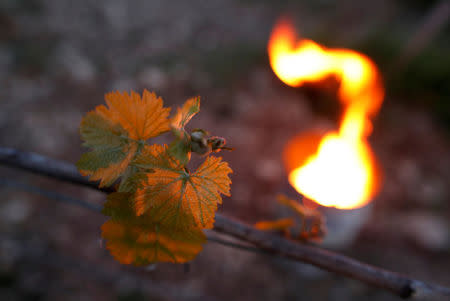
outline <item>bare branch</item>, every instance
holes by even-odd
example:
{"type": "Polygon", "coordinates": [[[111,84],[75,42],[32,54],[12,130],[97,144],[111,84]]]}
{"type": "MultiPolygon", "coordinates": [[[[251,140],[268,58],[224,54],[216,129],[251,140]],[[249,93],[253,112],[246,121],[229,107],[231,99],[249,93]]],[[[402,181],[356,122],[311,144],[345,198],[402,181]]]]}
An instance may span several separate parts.
{"type": "MultiPolygon", "coordinates": [[[[101,213],[102,209],[101,206],[82,200],[71,197],[63,194],[48,190],[25,183],[14,180],[8,179],[4,179],[0,178],[0,186],[6,186],[4,187],[15,188],[24,191],[43,196],[50,199],[84,208],[96,213],[101,213]]],[[[256,253],[263,254],[267,254],[271,255],[271,253],[265,251],[260,248],[249,245],[244,245],[242,244],[224,240],[216,236],[212,235],[208,230],[207,237],[208,241],[220,244],[229,247],[246,251],[256,253]]]]}
{"type": "MultiPolygon", "coordinates": [[[[302,262],[308,263],[332,272],[362,281],[373,286],[388,290],[401,297],[428,300],[445,300],[442,298],[450,298],[450,288],[433,284],[429,284],[386,270],[369,265],[339,254],[314,246],[294,242],[272,234],[258,230],[250,226],[217,213],[214,230],[240,239],[253,244],[261,249],[276,255],[302,262]]],[[[69,163],[59,161],[37,154],[18,151],[14,149],[0,147],[0,163],[11,167],[23,169],[64,181],[99,189],[79,175],[76,167],[69,163]]]]}
{"type": "Polygon", "coordinates": [[[8,187],[15,188],[32,193],[43,196],[47,198],[68,203],[99,213],[101,213],[102,208],[98,205],[94,204],[65,195],[55,192],[43,189],[42,188],[30,185],[13,180],[0,178],[0,185],[8,187]]]}

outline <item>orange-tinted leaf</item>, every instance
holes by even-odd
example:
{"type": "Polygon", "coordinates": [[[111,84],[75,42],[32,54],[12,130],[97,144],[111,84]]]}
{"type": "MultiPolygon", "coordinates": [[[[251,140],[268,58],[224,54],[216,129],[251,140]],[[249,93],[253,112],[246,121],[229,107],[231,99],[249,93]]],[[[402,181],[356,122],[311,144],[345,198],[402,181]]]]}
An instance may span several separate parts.
{"type": "Polygon", "coordinates": [[[195,97],[187,100],[181,108],[178,108],[176,115],[172,118],[171,123],[171,127],[172,129],[181,130],[185,127],[187,123],[191,120],[193,116],[199,112],[200,108],[200,97],[195,97]]]}
{"type": "Polygon", "coordinates": [[[129,199],[132,194],[126,193],[113,193],[108,196],[108,200],[105,204],[103,212],[112,218],[102,225],[102,236],[106,241],[106,246],[113,256],[120,262],[126,264],[145,265],[156,262],[166,262],[183,263],[191,260],[202,250],[202,245],[206,240],[203,232],[199,229],[175,229],[156,223],[148,216],[144,214],[138,217],[135,215],[129,199]]]}
{"type": "Polygon", "coordinates": [[[226,162],[222,162],[221,158],[209,157],[194,173],[190,173],[185,167],[191,152],[191,136],[183,129],[188,121],[199,111],[200,103],[199,97],[188,100],[172,119],[168,120],[169,109],[163,107],[163,101],[155,95],[145,90],[142,96],[134,92],[128,93],[113,92],[105,96],[107,106],[101,105],[84,117],[80,127],[80,132],[85,146],[92,150],[83,155],[77,165],[82,174],[90,176],[90,180],[100,180],[100,186],[110,185],[121,176],[121,181],[118,191],[109,195],[102,212],[111,218],[102,225],[102,235],[111,254],[121,263],[139,265],[145,265],[155,262],[173,262],[180,263],[190,261],[201,251],[205,238],[202,228],[212,228],[217,204],[222,202],[221,194],[230,195],[230,180],[228,176],[232,171],[226,162]],[[175,150],[175,157],[166,145],[146,145],[146,140],[170,129],[174,131],[177,140],[172,145],[175,150]]]}
{"type": "Polygon", "coordinates": [[[207,194],[207,188],[210,187],[215,188],[218,192],[227,196],[230,196],[230,187],[231,181],[228,176],[232,171],[227,162],[222,161],[221,157],[208,156],[205,160],[191,177],[193,183],[205,190],[205,194],[207,194]]]}
{"type": "Polygon", "coordinates": [[[202,249],[205,238],[200,229],[191,229],[185,232],[176,231],[172,229],[157,224],[147,225],[131,225],[110,220],[102,224],[102,236],[106,241],[106,246],[115,259],[124,264],[133,264],[139,266],[159,262],[183,263],[192,260],[202,249]]]}
{"type": "Polygon", "coordinates": [[[129,138],[136,140],[145,140],[170,130],[168,116],[170,112],[170,108],[163,108],[163,102],[161,98],[157,97],[155,93],[144,90],[142,97],[138,94],[132,91],[130,96],[126,91],[121,93],[117,91],[106,94],[105,97],[108,108],[102,105],[97,107],[96,111],[107,119],[111,120],[121,125],[127,132],[129,138]]]}
{"type": "Polygon", "coordinates": [[[105,96],[108,107],[101,105],[86,115],[81,122],[80,133],[86,147],[92,148],[91,152],[83,154],[77,165],[82,175],[89,176],[92,181],[100,180],[100,187],[110,185],[125,172],[138,151],[139,145],[138,140],[144,140],[156,136],[169,129],[168,113],[170,109],[163,108],[162,100],[145,89],[142,98],[136,93],[132,91],[131,96],[126,93],[113,92],[105,96]]]}
{"type": "Polygon", "coordinates": [[[191,146],[191,140],[190,135],[186,132],[184,128],[194,115],[198,113],[200,109],[200,97],[195,97],[187,100],[181,108],[178,108],[177,112],[173,118],[171,119],[170,126],[175,137],[175,139],[170,145],[169,151],[171,154],[173,156],[184,165],[187,164],[190,158],[191,146]]]}
{"type": "Polygon", "coordinates": [[[321,238],[326,235],[327,231],[326,226],[326,220],[322,213],[315,209],[306,207],[295,200],[290,199],[283,195],[279,195],[277,198],[279,203],[288,207],[299,217],[300,221],[300,229],[299,238],[303,240],[315,240],[320,241],[321,238]]]}
{"type": "MultiPolygon", "coordinates": [[[[230,195],[230,187],[231,181],[228,176],[232,171],[226,162],[221,161],[221,158],[213,157],[208,157],[202,165],[193,173],[188,173],[183,167],[163,166],[150,165],[153,172],[146,174],[146,177],[137,190],[135,198],[135,206],[136,214],[139,215],[146,213],[154,220],[162,224],[178,229],[186,227],[191,227],[212,228],[214,220],[214,215],[217,208],[217,204],[222,202],[221,194],[230,195]]],[[[156,158],[168,155],[166,146],[153,154],[147,152],[148,156],[156,158]]],[[[148,158],[147,161],[150,162],[154,159],[148,158]]]]}
{"type": "Polygon", "coordinates": [[[134,162],[135,166],[142,168],[146,170],[152,170],[155,168],[173,170],[177,171],[184,168],[183,166],[177,159],[170,155],[167,145],[163,145],[153,144],[155,145],[146,146],[142,149],[141,153],[137,156],[134,162]]]}

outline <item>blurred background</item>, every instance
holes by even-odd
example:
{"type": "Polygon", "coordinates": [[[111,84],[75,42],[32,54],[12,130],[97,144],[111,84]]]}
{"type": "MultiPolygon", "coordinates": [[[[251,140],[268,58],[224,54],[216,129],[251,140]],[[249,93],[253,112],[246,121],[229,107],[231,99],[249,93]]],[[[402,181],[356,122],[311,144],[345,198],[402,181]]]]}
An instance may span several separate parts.
{"type": "MultiPolygon", "coordinates": [[[[370,141],[384,170],[384,185],[359,233],[339,251],[362,261],[428,281],[450,286],[450,27],[444,1],[413,0],[347,1],[322,0],[246,1],[64,0],[0,0],[0,145],[34,152],[75,163],[83,151],[78,131],[79,122],[86,112],[103,103],[103,93],[114,90],[152,90],[163,97],[166,105],[181,105],[189,96],[202,95],[202,112],[190,123],[191,129],[199,127],[226,138],[235,151],[220,154],[232,165],[232,197],[225,200],[219,212],[250,223],[281,217],[275,197],[280,191],[296,197],[295,191],[289,187],[281,156],[284,145],[296,134],[318,126],[336,127],[341,108],[334,94],[310,87],[294,88],[284,85],[270,70],[266,48],[272,26],[280,15],[289,13],[301,34],[326,46],[355,49],[371,57],[381,69],[386,87],[386,100],[376,119],[370,141]]],[[[103,249],[99,229],[105,218],[82,208],[60,203],[19,190],[0,186],[0,300],[398,300],[394,296],[356,281],[322,271],[306,265],[208,243],[198,257],[188,265],[160,264],[144,269],[121,266],[103,249]]],[[[0,177],[55,191],[100,204],[104,201],[104,195],[89,189],[62,183],[0,166],[0,177]]]]}

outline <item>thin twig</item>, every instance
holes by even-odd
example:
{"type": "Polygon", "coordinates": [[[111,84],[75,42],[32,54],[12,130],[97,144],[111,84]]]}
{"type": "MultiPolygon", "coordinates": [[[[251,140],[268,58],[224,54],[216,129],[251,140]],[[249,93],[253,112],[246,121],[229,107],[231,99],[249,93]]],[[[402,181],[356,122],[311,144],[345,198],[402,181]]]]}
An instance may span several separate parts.
{"type": "Polygon", "coordinates": [[[237,249],[244,251],[260,254],[272,254],[260,248],[250,246],[221,239],[216,236],[214,236],[207,234],[208,241],[211,242],[217,243],[225,246],[237,249]]]}
{"type": "Polygon", "coordinates": [[[13,180],[8,179],[0,178],[0,185],[18,189],[43,196],[47,198],[59,201],[65,202],[96,212],[100,213],[102,208],[99,205],[90,203],[83,200],[81,200],[65,195],[52,191],[47,190],[34,186],[24,183],[13,180]]]}
{"type": "MultiPolygon", "coordinates": [[[[100,205],[94,204],[83,200],[77,199],[67,195],[44,189],[25,183],[14,180],[8,179],[0,178],[0,186],[19,189],[22,191],[24,191],[39,195],[60,202],[66,203],[90,210],[92,212],[101,213],[102,209],[100,205]]],[[[214,235],[207,233],[207,237],[208,241],[219,244],[229,247],[246,251],[261,254],[270,254],[259,248],[251,246],[224,240],[214,235]]]]}
{"type": "Polygon", "coordinates": [[[75,166],[66,162],[55,159],[51,159],[35,153],[18,151],[12,148],[7,148],[1,147],[0,152],[0,163],[10,167],[23,169],[39,175],[43,175],[70,183],[77,184],[106,192],[113,192],[113,188],[98,188],[98,182],[90,182],[78,172],[75,166]]]}
{"type": "MultiPolygon", "coordinates": [[[[368,284],[390,291],[403,298],[413,298],[428,300],[443,300],[450,297],[450,288],[433,284],[429,284],[386,270],[372,266],[318,247],[294,242],[272,234],[258,230],[241,222],[216,214],[215,231],[223,233],[253,244],[261,249],[276,255],[311,264],[329,271],[352,278],[360,280],[368,284]]],[[[93,188],[91,183],[79,176],[75,166],[69,163],[54,160],[50,158],[33,153],[23,152],[14,149],[0,147],[0,163],[12,167],[19,168],[46,175],[53,178],[93,188]]]]}

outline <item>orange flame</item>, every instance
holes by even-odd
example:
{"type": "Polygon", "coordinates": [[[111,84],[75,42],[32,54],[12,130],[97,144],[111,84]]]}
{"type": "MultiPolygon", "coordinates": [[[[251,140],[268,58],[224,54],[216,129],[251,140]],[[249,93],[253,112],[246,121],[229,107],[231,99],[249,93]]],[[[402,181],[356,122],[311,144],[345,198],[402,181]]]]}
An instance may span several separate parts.
{"type": "Polygon", "coordinates": [[[340,81],[338,96],[344,107],[343,117],[338,131],[326,133],[320,140],[315,136],[305,135],[288,144],[285,151],[285,159],[289,174],[289,181],[298,192],[322,205],[345,209],[357,208],[365,205],[371,200],[378,190],[379,178],[375,159],[366,138],[370,135],[372,125],[369,118],[377,112],[383,100],[384,92],[379,72],[373,62],[365,56],[354,51],[342,49],[327,49],[310,40],[298,40],[292,24],[285,20],[281,20],[274,28],[270,38],[268,49],[271,67],[277,76],[288,85],[298,87],[305,83],[321,81],[330,76],[336,76],[340,81]]]}

